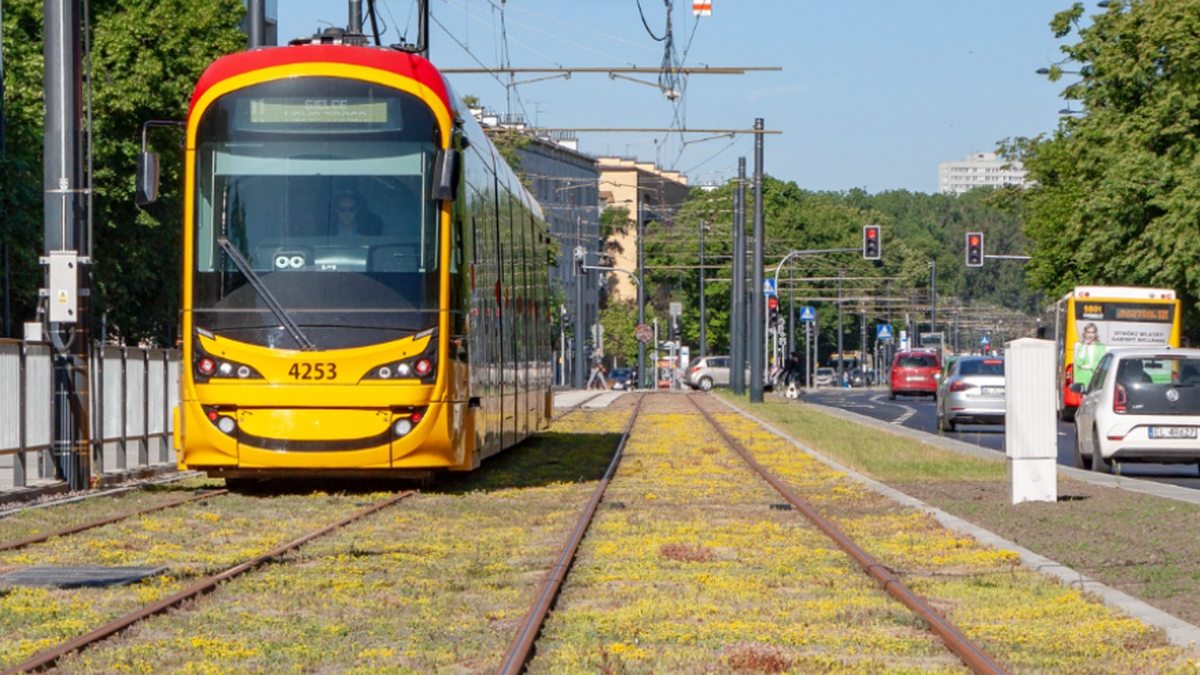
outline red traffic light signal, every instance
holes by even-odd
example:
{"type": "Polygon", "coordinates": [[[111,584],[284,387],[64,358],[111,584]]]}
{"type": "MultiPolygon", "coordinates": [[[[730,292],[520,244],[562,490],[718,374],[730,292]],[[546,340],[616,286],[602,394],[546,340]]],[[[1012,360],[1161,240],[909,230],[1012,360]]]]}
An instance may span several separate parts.
{"type": "Polygon", "coordinates": [[[778,319],[779,309],[779,301],[777,296],[773,295],[767,297],[768,325],[774,325],[778,319]]]}
{"type": "Polygon", "coordinates": [[[867,260],[879,260],[881,257],[881,228],[877,225],[865,225],[863,229],[862,257],[867,260]]]}
{"type": "Polygon", "coordinates": [[[966,267],[982,267],[984,259],[984,236],[982,232],[970,232],[966,234],[966,267]]]}

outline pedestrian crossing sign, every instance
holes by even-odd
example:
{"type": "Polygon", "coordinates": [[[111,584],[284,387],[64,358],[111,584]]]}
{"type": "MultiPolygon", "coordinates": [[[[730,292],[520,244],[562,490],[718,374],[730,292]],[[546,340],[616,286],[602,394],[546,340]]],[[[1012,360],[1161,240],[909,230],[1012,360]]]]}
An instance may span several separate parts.
{"type": "Polygon", "coordinates": [[[815,321],[815,309],[810,306],[806,306],[801,309],[800,318],[801,322],[810,322],[815,321]]]}
{"type": "Polygon", "coordinates": [[[893,336],[891,327],[887,324],[880,324],[877,329],[877,339],[881,341],[887,340],[891,340],[893,336]]]}

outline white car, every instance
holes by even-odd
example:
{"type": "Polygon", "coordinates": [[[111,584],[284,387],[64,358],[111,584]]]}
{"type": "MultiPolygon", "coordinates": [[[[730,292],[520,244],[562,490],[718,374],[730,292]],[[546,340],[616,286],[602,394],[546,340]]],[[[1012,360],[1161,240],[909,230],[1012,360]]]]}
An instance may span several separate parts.
{"type": "Polygon", "coordinates": [[[1076,432],[1075,467],[1111,474],[1113,462],[1139,462],[1200,464],[1200,349],[1178,349],[1166,347],[1119,347],[1108,349],[1086,387],[1077,383],[1071,385],[1071,390],[1083,395],[1075,419],[1076,432]]]}
{"type": "Polygon", "coordinates": [[[835,369],[828,367],[818,367],[814,372],[814,386],[818,387],[827,386],[836,386],[837,374],[835,369]]]}

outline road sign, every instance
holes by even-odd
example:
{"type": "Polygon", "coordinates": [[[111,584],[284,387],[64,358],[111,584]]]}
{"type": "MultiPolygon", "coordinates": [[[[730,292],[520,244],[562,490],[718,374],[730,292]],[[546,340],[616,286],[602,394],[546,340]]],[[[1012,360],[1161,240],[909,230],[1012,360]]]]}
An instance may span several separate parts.
{"type": "Polygon", "coordinates": [[[887,324],[882,324],[877,327],[877,339],[881,341],[890,341],[893,336],[891,326],[887,324]]]}
{"type": "Polygon", "coordinates": [[[765,279],[764,284],[763,291],[765,295],[776,295],[776,284],[774,279],[765,279]]]}
{"type": "Polygon", "coordinates": [[[642,343],[649,343],[653,338],[653,329],[650,325],[644,324],[636,326],[635,333],[635,338],[642,343]]]}
{"type": "Polygon", "coordinates": [[[981,337],[981,345],[985,347],[989,346],[990,344],[990,338],[986,335],[981,337]]]}
{"type": "Polygon", "coordinates": [[[811,322],[816,320],[816,316],[815,309],[810,306],[801,307],[800,320],[803,322],[811,322]]]}
{"type": "Polygon", "coordinates": [[[670,302],[669,305],[669,312],[670,316],[675,317],[681,316],[682,312],[682,302],[670,302]]]}

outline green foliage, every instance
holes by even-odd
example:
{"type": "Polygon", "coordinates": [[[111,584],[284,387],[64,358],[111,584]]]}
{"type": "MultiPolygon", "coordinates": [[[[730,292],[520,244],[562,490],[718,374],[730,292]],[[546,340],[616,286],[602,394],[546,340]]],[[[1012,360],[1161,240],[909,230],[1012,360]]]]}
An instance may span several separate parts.
{"type": "MultiPolygon", "coordinates": [[[[219,56],[245,49],[245,36],[237,29],[245,10],[241,0],[94,0],[90,5],[92,32],[92,91],[95,281],[92,310],[97,317],[106,314],[110,333],[131,342],[147,339],[169,344],[177,329],[180,298],[180,240],[182,229],[182,136],[178,130],[152,132],[152,146],[161,154],[162,184],[159,201],[144,211],[133,204],[136,157],[140,150],[141,124],[148,120],[184,120],[194,84],[207,65],[219,56]]],[[[42,273],[36,262],[42,246],[42,4],[41,0],[6,0],[3,17],[8,151],[0,177],[0,202],[5,216],[0,235],[19,249],[19,261],[15,261],[15,320],[31,320],[42,273]]]]}
{"type": "MultiPolygon", "coordinates": [[[[841,271],[844,297],[863,299],[844,306],[842,336],[846,350],[859,349],[862,330],[860,308],[868,314],[867,336],[874,336],[874,326],[884,318],[901,324],[907,311],[915,322],[927,324],[931,262],[935,262],[939,307],[985,305],[1007,307],[1037,314],[1042,307],[1041,295],[1027,286],[1021,261],[989,261],[986,270],[966,270],[963,259],[966,232],[985,231],[990,254],[1025,254],[1028,244],[1021,232],[1023,218],[1008,194],[981,189],[960,197],[894,191],[870,195],[861,190],[838,193],[816,193],[767,177],[763,189],[765,278],[772,278],[778,268],[781,306],[784,316],[793,307],[816,306],[820,328],[819,354],[822,359],[837,349],[837,277],[841,271]],[[882,225],[883,259],[877,263],[861,258],[862,227],[867,224],[882,225]],[[792,251],[824,251],[847,248],[844,252],[792,256],[781,269],[778,264],[792,251]]],[[[670,301],[683,302],[683,341],[695,349],[699,344],[700,227],[705,227],[706,333],[708,354],[728,353],[730,340],[733,182],[710,192],[696,191],[670,224],[653,223],[646,228],[648,298],[663,316],[670,301]]],[[[748,192],[747,231],[752,230],[753,198],[748,192]]]]}
{"type": "Polygon", "coordinates": [[[1067,68],[1051,68],[1050,80],[1057,80],[1065,72],[1078,72],[1079,81],[1065,88],[1063,96],[1087,114],[1065,118],[1050,136],[1011,139],[1003,149],[1009,156],[1022,160],[1036,184],[1029,190],[1021,207],[1027,219],[1026,231],[1038,250],[1029,272],[1033,283],[1055,296],[1079,284],[1148,285],[1174,288],[1185,301],[1185,332],[1194,333],[1200,328],[1200,271],[1195,262],[1200,253],[1200,173],[1195,169],[1200,155],[1200,61],[1200,11],[1194,3],[1159,0],[1117,0],[1083,29],[1081,3],[1055,16],[1051,26],[1057,37],[1075,36],[1078,42],[1063,47],[1067,68]]]}
{"type": "MultiPolygon", "coordinates": [[[[606,363],[612,363],[611,359],[615,356],[621,365],[632,366],[637,364],[638,344],[635,335],[638,314],[635,300],[616,303],[611,303],[601,310],[599,320],[604,329],[604,347],[606,363]]],[[[646,310],[646,324],[652,325],[658,314],[653,306],[648,304],[646,310]]],[[[665,338],[666,322],[659,317],[660,337],[665,338]]],[[[652,350],[653,346],[648,343],[647,350],[652,350]]]]}

